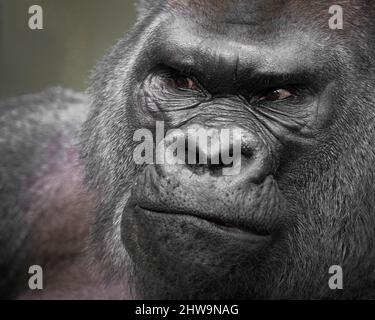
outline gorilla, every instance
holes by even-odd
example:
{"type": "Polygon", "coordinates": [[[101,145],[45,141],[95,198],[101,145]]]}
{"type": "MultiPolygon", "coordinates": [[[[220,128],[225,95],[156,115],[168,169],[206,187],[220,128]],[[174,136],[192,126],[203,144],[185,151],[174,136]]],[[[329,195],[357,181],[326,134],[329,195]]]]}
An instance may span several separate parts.
{"type": "Polygon", "coordinates": [[[313,1],[289,0],[157,0],[138,2],[138,18],[131,31],[115,45],[94,70],[89,91],[83,94],[60,88],[48,89],[42,93],[9,99],[0,105],[0,271],[1,297],[23,299],[56,298],[179,299],[375,299],[375,4],[369,0],[313,1]],[[166,130],[175,129],[187,130],[193,126],[209,129],[241,129],[241,169],[239,175],[227,176],[223,174],[224,163],[195,166],[188,163],[175,165],[137,164],[132,156],[139,143],[133,135],[141,127],[155,133],[156,121],[163,121],[166,130]],[[40,265],[44,272],[44,291],[31,291],[28,287],[30,265],[40,265]],[[329,7],[334,4],[343,7],[343,30],[329,27],[329,7]],[[331,266],[341,266],[343,273],[343,290],[332,290],[329,284],[331,266]]]}

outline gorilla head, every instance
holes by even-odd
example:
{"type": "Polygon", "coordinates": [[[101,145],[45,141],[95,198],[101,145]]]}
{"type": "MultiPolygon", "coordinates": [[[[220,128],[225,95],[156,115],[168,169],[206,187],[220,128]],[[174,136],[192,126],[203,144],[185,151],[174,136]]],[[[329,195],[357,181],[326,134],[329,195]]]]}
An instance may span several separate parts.
{"type": "Polygon", "coordinates": [[[91,112],[83,133],[83,151],[88,179],[99,200],[93,237],[97,255],[103,263],[103,269],[110,275],[117,274],[119,279],[128,272],[138,295],[147,298],[317,298],[367,297],[372,295],[375,263],[374,160],[374,118],[375,112],[374,75],[375,5],[365,0],[339,1],[344,11],[344,30],[331,30],[328,24],[331,1],[267,0],[204,0],[161,0],[152,2],[140,1],[138,21],[126,38],[119,42],[99,66],[93,78],[91,112]],[[166,130],[176,128],[185,130],[192,126],[241,129],[241,172],[234,176],[222,175],[224,164],[203,166],[197,171],[194,165],[135,165],[132,153],[139,142],[133,142],[134,131],[143,127],[155,131],[156,121],[164,121],[166,130]],[[344,291],[333,291],[328,287],[329,269],[333,265],[340,265],[344,272],[344,291]]]}

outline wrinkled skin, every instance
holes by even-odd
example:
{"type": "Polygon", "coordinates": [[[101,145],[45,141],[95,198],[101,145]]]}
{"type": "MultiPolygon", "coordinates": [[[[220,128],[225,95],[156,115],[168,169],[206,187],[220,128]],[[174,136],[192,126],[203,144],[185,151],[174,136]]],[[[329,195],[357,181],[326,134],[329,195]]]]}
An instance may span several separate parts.
{"type": "Polygon", "coordinates": [[[328,26],[330,1],[315,2],[266,0],[258,1],[198,1],[170,0],[139,3],[139,20],[126,38],[118,43],[98,67],[90,91],[92,104],[81,134],[81,152],[90,194],[97,199],[91,236],[90,249],[103,273],[116,282],[128,280],[136,298],[238,298],[242,299],[263,298],[374,298],[375,255],[374,138],[375,95],[374,90],[374,61],[375,7],[370,1],[350,0],[340,2],[344,9],[344,30],[331,30],[328,26]],[[141,128],[155,130],[155,121],[165,121],[166,130],[175,128],[186,129],[194,125],[206,128],[238,128],[242,130],[242,166],[239,176],[223,176],[217,166],[206,165],[199,173],[192,166],[136,165],[131,157],[137,144],[133,139],[134,131],[141,128]],[[330,290],[328,269],[333,265],[340,265],[344,272],[344,290],[330,290]]]}

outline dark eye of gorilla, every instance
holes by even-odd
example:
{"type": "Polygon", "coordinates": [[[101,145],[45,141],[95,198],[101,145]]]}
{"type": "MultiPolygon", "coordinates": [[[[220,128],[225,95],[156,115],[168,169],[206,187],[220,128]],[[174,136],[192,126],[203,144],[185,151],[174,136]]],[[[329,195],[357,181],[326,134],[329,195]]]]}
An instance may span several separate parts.
{"type": "Polygon", "coordinates": [[[175,72],[170,75],[168,79],[168,85],[173,88],[175,89],[182,90],[188,90],[192,91],[201,92],[202,90],[200,86],[196,80],[192,77],[186,76],[182,74],[175,72]]]}
{"type": "Polygon", "coordinates": [[[264,95],[259,98],[258,101],[269,101],[273,102],[274,101],[278,101],[285,100],[291,98],[295,96],[293,93],[286,89],[277,89],[268,92],[264,95]]]}
{"type": "Polygon", "coordinates": [[[192,79],[188,77],[181,76],[177,78],[172,80],[174,85],[177,89],[188,90],[196,91],[200,91],[200,89],[197,83],[192,79]]]}

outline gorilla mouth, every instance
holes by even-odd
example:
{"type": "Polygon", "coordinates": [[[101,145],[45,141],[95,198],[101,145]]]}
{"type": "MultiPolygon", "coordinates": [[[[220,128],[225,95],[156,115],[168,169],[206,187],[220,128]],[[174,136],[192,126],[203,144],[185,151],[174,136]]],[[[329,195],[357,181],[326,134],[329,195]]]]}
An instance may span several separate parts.
{"type": "Polygon", "coordinates": [[[164,212],[154,210],[154,209],[142,207],[138,205],[135,207],[135,211],[141,210],[147,214],[160,215],[174,215],[175,218],[180,218],[186,221],[186,220],[190,221],[194,220],[199,221],[204,221],[213,229],[217,229],[229,234],[236,236],[243,237],[261,238],[265,237],[269,237],[272,235],[269,231],[258,229],[255,227],[245,227],[228,222],[215,217],[205,218],[204,215],[200,216],[194,213],[184,212],[175,212],[173,213],[164,211],[164,212]]]}
{"type": "Polygon", "coordinates": [[[229,235],[244,237],[246,235],[253,238],[262,237],[270,237],[278,230],[285,219],[283,210],[280,210],[281,196],[277,183],[272,176],[268,176],[261,184],[254,184],[248,183],[241,186],[237,181],[233,182],[215,177],[194,175],[190,170],[178,169],[178,173],[174,175],[166,174],[162,167],[148,166],[138,179],[132,191],[131,199],[128,204],[128,208],[133,208],[135,214],[143,213],[149,217],[153,215],[163,216],[167,219],[176,219],[184,223],[192,223],[229,235]]]}
{"type": "Polygon", "coordinates": [[[266,237],[271,235],[268,231],[256,229],[255,227],[244,227],[233,224],[229,222],[224,221],[217,218],[203,218],[192,215],[193,216],[200,219],[204,219],[218,228],[219,228],[227,232],[237,234],[251,234],[257,236],[266,237]]]}

